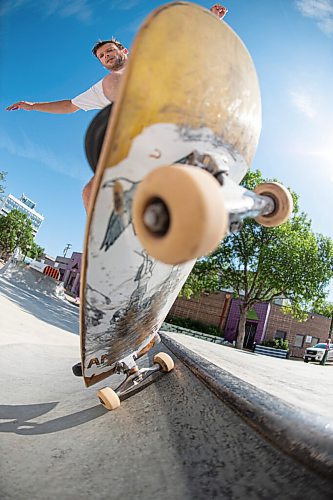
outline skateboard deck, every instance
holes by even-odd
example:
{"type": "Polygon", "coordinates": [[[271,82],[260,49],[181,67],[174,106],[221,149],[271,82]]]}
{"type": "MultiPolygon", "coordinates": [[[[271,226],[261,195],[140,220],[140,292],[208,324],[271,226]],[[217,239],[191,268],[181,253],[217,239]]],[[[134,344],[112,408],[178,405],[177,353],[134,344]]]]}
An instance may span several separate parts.
{"type": "MultiPolygon", "coordinates": [[[[96,177],[87,220],[81,280],[81,349],[83,373],[86,386],[94,384],[113,374],[120,362],[134,352],[143,354],[157,341],[157,334],[167,314],[193,267],[195,260],[175,265],[159,262],[149,255],[140,242],[133,225],[132,208],[133,197],[138,186],[148,173],[161,166],[175,164],[198,150],[219,155],[229,172],[229,178],[239,184],[249,167],[257,147],[261,125],[261,110],[259,86],[254,65],[245,46],[231,28],[206,9],[191,3],[178,2],[160,7],[150,15],[141,28],[134,42],[118,98],[109,121],[96,172],[96,177]]],[[[184,204],[188,195],[184,191],[184,204]]]]}

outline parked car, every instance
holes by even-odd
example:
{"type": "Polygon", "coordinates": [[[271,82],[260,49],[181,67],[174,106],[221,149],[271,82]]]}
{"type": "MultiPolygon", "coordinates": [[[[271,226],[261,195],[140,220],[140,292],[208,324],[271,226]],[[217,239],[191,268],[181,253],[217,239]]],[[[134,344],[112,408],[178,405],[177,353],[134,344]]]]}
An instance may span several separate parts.
{"type": "MultiPolygon", "coordinates": [[[[304,362],[315,361],[321,361],[324,355],[327,345],[326,343],[319,343],[315,345],[306,349],[304,356],[304,362]]],[[[327,361],[333,361],[333,343],[330,343],[329,347],[329,351],[327,357],[327,361]]]]}

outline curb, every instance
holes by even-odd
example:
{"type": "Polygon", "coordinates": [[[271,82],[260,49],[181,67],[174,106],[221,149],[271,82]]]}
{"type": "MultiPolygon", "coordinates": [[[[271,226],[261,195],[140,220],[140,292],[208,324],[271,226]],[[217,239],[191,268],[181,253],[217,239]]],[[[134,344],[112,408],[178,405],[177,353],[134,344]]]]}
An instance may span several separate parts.
{"type": "Polygon", "coordinates": [[[215,395],[230,407],[261,435],[277,448],[327,479],[333,483],[333,421],[329,421],[320,416],[299,409],[234,376],[186,348],[163,332],[159,332],[166,347],[190,369],[215,395]]]}

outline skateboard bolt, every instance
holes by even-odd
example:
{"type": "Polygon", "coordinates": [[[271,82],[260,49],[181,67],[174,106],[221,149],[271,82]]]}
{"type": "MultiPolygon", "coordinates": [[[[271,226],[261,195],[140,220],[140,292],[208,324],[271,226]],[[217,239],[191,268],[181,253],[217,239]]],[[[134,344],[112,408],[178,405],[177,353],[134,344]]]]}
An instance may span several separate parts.
{"type": "Polygon", "coordinates": [[[144,212],[143,217],[143,221],[147,229],[153,233],[158,236],[162,236],[166,234],[170,225],[170,221],[169,212],[164,202],[160,199],[153,199],[147,206],[144,212]]]}

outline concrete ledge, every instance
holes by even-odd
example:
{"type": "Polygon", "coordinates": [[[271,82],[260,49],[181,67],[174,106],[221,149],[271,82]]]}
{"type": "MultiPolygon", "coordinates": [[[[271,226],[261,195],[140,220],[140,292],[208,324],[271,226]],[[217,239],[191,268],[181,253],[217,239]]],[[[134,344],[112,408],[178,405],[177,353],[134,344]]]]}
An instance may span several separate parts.
{"type": "Polygon", "coordinates": [[[163,331],[181,333],[187,335],[204,340],[218,344],[225,344],[223,343],[229,344],[228,342],[224,340],[224,338],[200,332],[193,330],[168,323],[163,323],[162,327],[163,331]]]}
{"type": "Polygon", "coordinates": [[[212,392],[235,411],[253,428],[275,446],[310,469],[315,469],[317,473],[333,482],[333,422],[311,413],[298,409],[236,377],[209,362],[172,339],[166,333],[160,332],[163,341],[167,347],[173,353],[201,380],[205,383],[212,392]]]}

